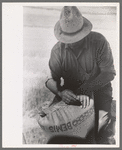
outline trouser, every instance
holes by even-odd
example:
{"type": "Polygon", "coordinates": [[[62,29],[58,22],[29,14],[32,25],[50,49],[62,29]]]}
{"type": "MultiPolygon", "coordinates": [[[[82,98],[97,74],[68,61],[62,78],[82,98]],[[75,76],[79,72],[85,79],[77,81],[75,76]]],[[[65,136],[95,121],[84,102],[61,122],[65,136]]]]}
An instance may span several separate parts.
{"type": "Polygon", "coordinates": [[[113,140],[112,138],[115,134],[115,120],[116,120],[115,118],[111,116],[111,111],[112,95],[111,97],[112,93],[112,89],[110,85],[106,86],[103,90],[97,91],[99,92],[94,93],[95,111],[95,116],[96,114],[95,119],[96,117],[95,126],[95,137],[98,144],[115,144],[114,138],[113,140]],[[112,140],[114,141],[110,141],[110,137],[112,140]]]}

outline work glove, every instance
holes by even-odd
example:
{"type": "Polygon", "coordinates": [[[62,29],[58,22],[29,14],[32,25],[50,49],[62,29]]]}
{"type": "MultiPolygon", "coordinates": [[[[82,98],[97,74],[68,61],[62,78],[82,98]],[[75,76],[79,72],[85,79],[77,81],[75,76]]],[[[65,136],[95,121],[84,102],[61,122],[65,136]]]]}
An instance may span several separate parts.
{"type": "Polygon", "coordinates": [[[66,89],[62,91],[61,91],[59,95],[61,97],[62,101],[63,101],[67,104],[74,104],[76,101],[76,104],[78,100],[76,98],[78,97],[70,90],[66,89]]]}

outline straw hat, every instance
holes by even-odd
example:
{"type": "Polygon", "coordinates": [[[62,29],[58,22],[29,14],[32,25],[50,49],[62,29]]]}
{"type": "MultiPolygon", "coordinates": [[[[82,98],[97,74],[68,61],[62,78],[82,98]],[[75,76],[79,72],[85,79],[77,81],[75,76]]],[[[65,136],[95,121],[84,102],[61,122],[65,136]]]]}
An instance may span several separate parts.
{"type": "Polygon", "coordinates": [[[60,19],[56,24],[54,28],[54,33],[57,39],[62,42],[65,43],[73,43],[77,42],[82,39],[89,34],[92,28],[92,26],[91,22],[82,16],[82,15],[76,6],[64,6],[61,13],[60,18],[60,19]]]}

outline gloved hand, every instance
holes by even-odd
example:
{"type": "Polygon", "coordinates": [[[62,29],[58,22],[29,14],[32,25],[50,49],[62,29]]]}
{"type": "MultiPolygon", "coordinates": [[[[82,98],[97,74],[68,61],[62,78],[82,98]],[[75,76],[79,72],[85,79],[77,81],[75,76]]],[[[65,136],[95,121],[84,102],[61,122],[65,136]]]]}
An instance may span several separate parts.
{"type": "Polygon", "coordinates": [[[62,99],[62,101],[63,101],[67,104],[72,104],[78,100],[76,99],[77,97],[73,92],[67,89],[64,90],[58,94],[62,99]]]}

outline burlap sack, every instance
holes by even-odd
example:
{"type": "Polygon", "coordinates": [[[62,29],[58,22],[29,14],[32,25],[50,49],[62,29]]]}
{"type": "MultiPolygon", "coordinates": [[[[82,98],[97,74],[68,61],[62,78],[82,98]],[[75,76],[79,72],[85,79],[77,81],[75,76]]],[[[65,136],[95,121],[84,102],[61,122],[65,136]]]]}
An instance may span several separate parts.
{"type": "Polygon", "coordinates": [[[40,126],[43,130],[46,137],[49,139],[56,135],[68,135],[77,136],[83,138],[85,138],[90,130],[94,127],[95,121],[94,104],[94,102],[91,98],[90,103],[90,105],[86,108],[85,109],[80,107],[81,106],[68,105],[61,101],[56,104],[55,105],[44,110],[43,110],[46,115],[47,116],[43,117],[39,116],[38,118],[38,122],[40,126]]]}

